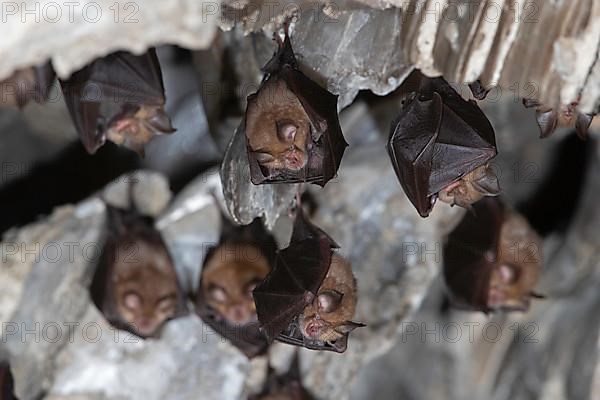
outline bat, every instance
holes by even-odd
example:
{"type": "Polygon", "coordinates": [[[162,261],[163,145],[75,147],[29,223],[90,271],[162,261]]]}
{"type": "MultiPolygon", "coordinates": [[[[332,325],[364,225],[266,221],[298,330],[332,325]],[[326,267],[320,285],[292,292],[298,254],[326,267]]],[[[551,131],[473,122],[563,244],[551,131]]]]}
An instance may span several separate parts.
{"type": "Polygon", "coordinates": [[[150,49],[147,53],[137,56],[127,52],[116,52],[95,61],[75,73],[68,80],[61,80],[61,85],[66,104],[74,124],[87,151],[92,154],[108,140],[131,149],[144,156],[144,145],[157,135],[171,133],[175,131],[172,127],[168,116],[164,110],[165,101],[164,88],[160,66],[154,50],[150,49]]]}
{"type": "Polygon", "coordinates": [[[204,261],[198,291],[195,298],[196,312],[204,322],[242,351],[249,358],[264,353],[269,345],[266,338],[259,328],[252,292],[257,284],[264,279],[273,267],[277,245],[272,235],[267,232],[259,218],[255,219],[251,224],[244,226],[235,226],[222,214],[223,227],[219,244],[208,251],[204,261]]]}
{"type": "Polygon", "coordinates": [[[155,229],[151,218],[141,216],[137,211],[129,209],[121,209],[107,205],[107,235],[100,260],[93,278],[91,289],[92,299],[110,324],[119,329],[125,330],[142,338],[157,337],[166,321],[185,314],[185,298],[179,284],[173,262],[168,250],[159,232],[155,229]]]}
{"type": "Polygon", "coordinates": [[[333,251],[338,247],[324,232],[306,220],[300,207],[296,214],[290,245],[277,253],[274,268],[253,292],[257,313],[261,326],[269,341],[275,340],[316,350],[328,350],[342,353],[346,350],[349,332],[365,325],[350,321],[354,314],[357,300],[356,280],[353,275],[350,263],[333,251]]]}
{"type": "Polygon", "coordinates": [[[12,375],[10,369],[9,365],[6,363],[0,363],[0,400],[18,400],[14,393],[14,383],[12,375]]]}
{"type": "Polygon", "coordinates": [[[564,127],[575,127],[577,135],[581,140],[586,140],[588,135],[588,131],[595,114],[591,114],[581,113],[576,110],[578,104],[577,100],[558,110],[545,106],[537,101],[532,99],[527,99],[523,98],[523,105],[528,108],[536,108],[536,119],[540,132],[540,138],[545,138],[551,135],[559,126],[564,127]]]}
{"type": "Polygon", "coordinates": [[[520,214],[508,208],[497,198],[486,198],[473,205],[475,213],[468,213],[457,227],[449,236],[444,248],[444,279],[452,302],[456,307],[488,312],[499,310],[527,311],[532,297],[542,297],[534,292],[534,288],[539,278],[542,267],[542,246],[541,239],[520,214]]]}
{"type": "Polygon", "coordinates": [[[324,89],[300,72],[289,38],[286,24],[284,41],[277,33],[278,51],[263,69],[265,75],[258,91],[248,97],[244,124],[252,184],[308,182],[323,186],[336,175],[345,149],[348,145],[343,136],[337,115],[337,96],[324,89]]]}
{"type": "Polygon", "coordinates": [[[397,119],[392,125],[387,147],[395,172],[406,195],[422,217],[428,216],[438,198],[442,201],[468,208],[474,202],[485,196],[497,196],[500,192],[498,181],[493,169],[486,163],[497,154],[494,131],[488,119],[474,101],[465,101],[442,77],[430,79],[426,78],[422,83],[418,92],[409,94],[397,119]]]}
{"type": "Polygon", "coordinates": [[[55,78],[55,73],[50,62],[47,62],[41,65],[22,69],[16,71],[8,78],[0,82],[0,106],[22,108],[31,100],[41,103],[47,100],[51,88],[55,78]]]}
{"type": "Polygon", "coordinates": [[[478,100],[481,100],[485,99],[490,90],[490,89],[485,88],[482,84],[480,80],[477,80],[469,84],[469,87],[472,93],[474,98],[478,100]]]}
{"type": "Polygon", "coordinates": [[[281,375],[277,375],[274,369],[269,367],[268,374],[263,390],[258,394],[249,396],[247,400],[314,400],[314,397],[302,386],[301,379],[298,353],[295,353],[292,363],[287,373],[281,375]]]}

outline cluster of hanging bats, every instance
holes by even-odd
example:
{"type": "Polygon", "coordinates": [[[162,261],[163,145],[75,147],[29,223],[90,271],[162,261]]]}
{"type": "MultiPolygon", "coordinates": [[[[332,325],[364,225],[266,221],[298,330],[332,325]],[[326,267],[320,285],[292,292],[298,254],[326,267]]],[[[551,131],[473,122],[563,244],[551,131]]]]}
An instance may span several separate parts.
{"type": "MultiPolygon", "coordinates": [[[[542,267],[541,240],[521,215],[500,201],[498,180],[489,162],[497,153],[494,129],[474,100],[465,100],[442,78],[422,78],[419,89],[404,98],[398,119],[392,124],[387,150],[403,190],[420,215],[427,218],[437,200],[471,210],[449,236],[444,247],[444,277],[449,296],[455,306],[488,313],[498,310],[527,310],[542,267]]],[[[345,352],[349,334],[364,324],[352,321],[357,303],[357,286],[350,263],[339,254],[336,242],[312,222],[297,200],[293,206],[294,226],[288,247],[278,250],[275,240],[258,219],[248,226],[236,226],[224,215],[220,242],[205,255],[197,293],[191,294],[196,312],[204,321],[250,358],[264,353],[273,340],[316,350],[345,352]]],[[[300,72],[286,29],[284,39],[275,34],[278,50],[263,70],[265,74],[258,91],[248,97],[244,126],[252,184],[267,184],[309,182],[324,187],[336,174],[347,145],[338,122],[337,97],[300,72]]],[[[92,298],[109,322],[142,338],[158,336],[164,323],[186,312],[188,296],[180,289],[172,258],[152,220],[132,210],[107,206],[107,236],[102,257],[92,284],[92,298]],[[125,257],[134,246],[135,257],[125,257]]],[[[144,145],[155,135],[175,132],[164,109],[165,99],[160,65],[153,49],[140,56],[120,51],[97,60],[60,83],[70,115],[86,149],[93,154],[107,139],[143,154],[144,145]]],[[[30,100],[44,101],[55,78],[50,64],[18,71],[0,85],[17,89],[4,90],[0,105],[21,107],[30,100]]],[[[576,103],[555,111],[527,98],[524,106],[535,107],[542,138],[548,136],[559,125],[574,125],[580,137],[585,138],[593,116],[576,112],[576,103]]],[[[261,398],[311,398],[296,379],[273,376],[261,398]]],[[[477,82],[469,86],[475,98],[481,101],[488,91],[477,82]]]]}

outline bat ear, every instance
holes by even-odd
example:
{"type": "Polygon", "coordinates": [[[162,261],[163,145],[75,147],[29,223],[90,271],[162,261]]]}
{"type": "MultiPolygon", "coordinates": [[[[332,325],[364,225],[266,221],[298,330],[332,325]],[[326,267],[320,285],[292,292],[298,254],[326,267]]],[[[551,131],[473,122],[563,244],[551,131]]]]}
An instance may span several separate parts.
{"type": "Polygon", "coordinates": [[[335,328],[335,331],[342,334],[346,335],[346,334],[351,332],[357,328],[361,327],[365,327],[366,325],[364,324],[351,321],[346,321],[346,322],[339,326],[335,328]]]}
{"type": "Polygon", "coordinates": [[[487,168],[485,173],[482,177],[475,181],[473,181],[473,187],[479,192],[487,196],[496,196],[500,194],[500,189],[498,180],[496,175],[491,168],[487,168]]]}
{"type": "Polygon", "coordinates": [[[558,112],[551,109],[547,111],[536,111],[536,118],[540,131],[540,138],[545,138],[549,136],[553,133],[556,128],[558,121],[558,112]]]}
{"type": "Polygon", "coordinates": [[[586,140],[588,135],[588,130],[594,117],[593,115],[581,113],[578,112],[575,126],[577,135],[581,140],[586,140]]]}

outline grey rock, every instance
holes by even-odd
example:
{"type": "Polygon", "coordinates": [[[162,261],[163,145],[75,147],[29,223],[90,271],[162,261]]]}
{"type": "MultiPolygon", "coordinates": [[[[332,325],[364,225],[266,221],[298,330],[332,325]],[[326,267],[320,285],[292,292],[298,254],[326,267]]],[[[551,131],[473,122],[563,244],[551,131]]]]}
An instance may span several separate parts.
{"type": "Polygon", "coordinates": [[[228,210],[235,221],[240,224],[248,224],[258,217],[262,217],[264,222],[268,229],[272,229],[279,217],[287,211],[298,189],[298,184],[254,185],[250,179],[250,170],[247,153],[245,133],[242,123],[236,131],[226,151],[220,171],[224,195],[228,210]]]}

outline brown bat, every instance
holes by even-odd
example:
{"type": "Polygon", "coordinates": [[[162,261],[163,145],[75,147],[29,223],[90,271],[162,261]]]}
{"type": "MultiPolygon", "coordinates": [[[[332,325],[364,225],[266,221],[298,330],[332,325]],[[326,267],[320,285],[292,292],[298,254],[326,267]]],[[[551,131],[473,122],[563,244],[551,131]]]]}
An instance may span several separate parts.
{"type": "Polygon", "coordinates": [[[14,383],[9,364],[2,362],[4,363],[0,363],[0,400],[18,400],[14,393],[14,383]]]}
{"type": "Polygon", "coordinates": [[[296,353],[288,372],[283,375],[277,375],[274,369],[270,368],[265,385],[261,393],[249,396],[248,400],[314,400],[314,397],[302,386],[300,372],[298,352],[296,353]]]}
{"type": "Polygon", "coordinates": [[[164,109],[165,101],[164,88],[160,66],[154,50],[150,49],[147,53],[137,56],[127,52],[116,52],[95,61],[75,73],[67,80],[61,80],[62,91],[73,122],[87,151],[92,154],[108,140],[132,149],[144,156],[144,145],[157,135],[175,132],[164,109]]]}
{"type": "Polygon", "coordinates": [[[261,327],[270,340],[276,339],[283,342],[312,349],[342,352],[346,350],[348,336],[351,331],[365,325],[350,321],[354,314],[357,300],[356,282],[349,262],[333,251],[337,246],[329,236],[306,220],[301,209],[297,210],[290,246],[278,252],[274,269],[254,290],[254,298],[261,327]]]}
{"type": "Polygon", "coordinates": [[[286,25],[285,39],[282,41],[278,34],[274,35],[280,47],[277,52],[264,68],[265,75],[258,91],[248,97],[244,124],[251,175],[253,184],[309,182],[323,186],[336,175],[340,163],[347,144],[342,134],[338,119],[337,108],[337,96],[322,88],[299,71],[297,62],[290,43],[286,25]]]}
{"type": "Polygon", "coordinates": [[[265,229],[260,218],[255,219],[249,226],[235,226],[223,215],[223,226],[220,243],[208,251],[204,261],[198,292],[195,301],[197,314],[218,333],[225,337],[249,357],[264,353],[268,345],[265,336],[260,332],[252,292],[257,284],[265,278],[272,268],[277,248],[275,240],[265,229]]]}
{"type": "Polygon", "coordinates": [[[595,114],[587,114],[578,112],[576,108],[579,102],[573,102],[565,106],[558,110],[545,106],[535,100],[529,99],[523,99],[523,105],[528,108],[536,107],[536,121],[540,130],[540,138],[545,138],[551,135],[557,127],[575,127],[578,137],[582,140],[586,140],[588,135],[588,131],[595,114]]]}
{"type": "Polygon", "coordinates": [[[450,235],[444,249],[444,277],[451,299],[456,306],[488,312],[498,310],[512,310],[527,311],[531,297],[541,297],[534,292],[542,267],[542,246],[541,239],[522,216],[504,206],[498,198],[486,198],[474,204],[474,213],[468,213],[457,227],[450,235]]]}
{"type": "Polygon", "coordinates": [[[179,284],[172,259],[160,234],[153,226],[153,221],[149,218],[143,217],[132,210],[123,210],[107,205],[107,217],[108,233],[100,261],[93,279],[91,290],[93,301],[113,326],[130,332],[142,338],[157,337],[164,323],[185,313],[185,300],[179,284]]]}
{"type": "Polygon", "coordinates": [[[466,101],[442,78],[424,78],[418,93],[412,93],[404,103],[399,117],[392,125],[387,147],[394,169],[407,196],[422,217],[427,217],[432,209],[437,198],[445,202],[467,208],[473,203],[485,196],[496,196],[501,192],[494,170],[486,163],[497,154],[494,131],[489,121],[474,101],[466,101]]]}
{"type": "Polygon", "coordinates": [[[55,78],[55,74],[50,61],[42,65],[17,70],[8,78],[0,82],[0,106],[22,108],[31,100],[41,103],[47,100],[51,88],[55,78]]]}

